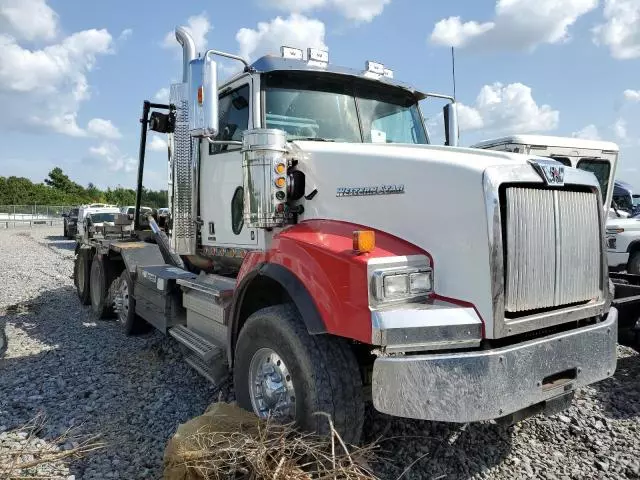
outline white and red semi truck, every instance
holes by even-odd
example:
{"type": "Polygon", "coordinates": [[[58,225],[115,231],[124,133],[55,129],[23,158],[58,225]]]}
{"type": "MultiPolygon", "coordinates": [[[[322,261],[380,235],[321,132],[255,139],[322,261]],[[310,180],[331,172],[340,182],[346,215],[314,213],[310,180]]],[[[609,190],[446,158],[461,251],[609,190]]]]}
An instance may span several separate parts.
{"type": "Polygon", "coordinates": [[[144,102],[137,199],[139,209],[147,129],[168,134],[170,220],[165,234],[150,217],[150,230],[141,228],[137,213],[135,231],[126,235],[117,229],[79,239],[75,267],[78,296],[101,317],[115,312],[129,334],[151,325],[185,345],[187,362],[215,382],[231,371],[238,403],[262,417],[270,415],[296,421],[303,428],[326,431],[326,420],[315,412],[327,412],[347,441],[357,441],[362,431],[365,401],[388,415],[451,422],[472,422],[493,419],[516,420],[541,411],[552,412],[567,406],[575,389],[611,376],[616,368],[617,312],[612,306],[604,245],[604,217],[599,183],[593,174],[542,157],[458,147],[455,103],[449,96],[424,93],[393,78],[393,72],[380,63],[368,62],[363,70],[331,65],[327,52],[283,47],[280,56],[265,56],[253,62],[211,49],[197,56],[191,36],[180,26],[175,34],[184,51],[183,82],[172,85],[169,105],[144,102]],[[418,103],[430,98],[445,99],[446,145],[431,145],[418,103]],[[222,56],[239,62],[243,70],[222,85],[217,82],[216,59],[222,56]]]}

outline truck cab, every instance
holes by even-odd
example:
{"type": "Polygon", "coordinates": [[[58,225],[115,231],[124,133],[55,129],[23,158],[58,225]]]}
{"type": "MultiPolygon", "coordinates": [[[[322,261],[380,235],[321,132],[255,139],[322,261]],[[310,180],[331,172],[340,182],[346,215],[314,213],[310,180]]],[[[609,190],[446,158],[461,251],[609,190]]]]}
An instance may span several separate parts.
{"type": "Polygon", "coordinates": [[[183,47],[183,79],[170,87],[170,104],[143,103],[137,206],[141,199],[146,129],[168,134],[168,181],[170,217],[168,236],[149,218],[156,244],[143,240],[137,226],[130,239],[98,239],[83,245],[76,258],[78,296],[102,314],[112,292],[118,292],[113,306],[128,333],[144,322],[175,338],[189,351],[186,361],[208,378],[218,381],[221,365],[232,373],[237,403],[259,416],[294,421],[303,428],[327,433],[328,423],[314,412],[327,412],[346,441],[357,441],[363,428],[365,397],[377,410],[394,416],[461,423],[495,419],[514,421],[539,412],[551,413],[568,406],[574,390],[613,375],[616,364],[617,310],[612,307],[604,248],[603,187],[593,174],[540,156],[458,147],[455,99],[446,95],[426,93],[395,79],[393,71],[383,64],[368,61],[362,69],[331,65],[326,51],[282,47],[280,56],[265,56],[252,63],[234,55],[210,49],[198,55],[188,30],[178,27],[175,38],[183,47]],[[444,100],[445,145],[431,145],[419,108],[420,100],[444,100]],[[242,71],[226,82],[218,83],[216,59],[222,56],[238,62],[242,71]],[[455,184],[460,201],[445,210],[441,205],[455,184]]]}

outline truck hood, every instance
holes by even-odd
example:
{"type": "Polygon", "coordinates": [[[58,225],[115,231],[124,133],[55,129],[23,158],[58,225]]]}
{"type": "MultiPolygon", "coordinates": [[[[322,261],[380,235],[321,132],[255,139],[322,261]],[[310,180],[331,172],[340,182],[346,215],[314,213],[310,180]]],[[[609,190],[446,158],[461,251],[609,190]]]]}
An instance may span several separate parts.
{"type": "Polygon", "coordinates": [[[640,231],[640,219],[636,218],[617,218],[613,219],[611,218],[607,220],[606,225],[607,228],[623,228],[626,230],[636,230],[640,231]]]}
{"type": "Polygon", "coordinates": [[[349,222],[380,230],[405,240],[428,252],[433,257],[434,271],[434,290],[438,295],[474,304],[485,323],[487,333],[492,331],[492,303],[488,221],[485,200],[483,177],[487,168],[514,165],[527,165],[528,156],[486,150],[425,145],[420,146],[389,144],[353,144],[300,141],[294,143],[294,157],[299,161],[298,168],[305,173],[305,195],[317,191],[311,200],[301,199],[305,211],[300,220],[322,219],[349,222]],[[353,194],[363,192],[366,187],[402,186],[402,193],[390,194],[353,194]],[[349,195],[339,195],[339,189],[349,189],[349,195]]]}

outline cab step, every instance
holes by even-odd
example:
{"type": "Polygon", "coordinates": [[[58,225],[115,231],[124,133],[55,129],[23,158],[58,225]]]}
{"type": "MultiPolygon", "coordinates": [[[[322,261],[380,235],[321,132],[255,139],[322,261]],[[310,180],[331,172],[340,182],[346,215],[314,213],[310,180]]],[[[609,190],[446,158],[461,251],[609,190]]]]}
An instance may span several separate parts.
{"type": "Polygon", "coordinates": [[[216,345],[197,333],[183,325],[179,325],[169,329],[169,334],[179,342],[189,349],[192,353],[207,363],[214,361],[219,362],[223,362],[225,357],[225,353],[224,349],[216,345]]]}
{"type": "Polygon", "coordinates": [[[221,384],[228,376],[229,371],[226,364],[221,360],[214,363],[207,363],[199,357],[194,354],[191,354],[185,357],[186,364],[188,364],[204,377],[216,386],[221,384]]]}

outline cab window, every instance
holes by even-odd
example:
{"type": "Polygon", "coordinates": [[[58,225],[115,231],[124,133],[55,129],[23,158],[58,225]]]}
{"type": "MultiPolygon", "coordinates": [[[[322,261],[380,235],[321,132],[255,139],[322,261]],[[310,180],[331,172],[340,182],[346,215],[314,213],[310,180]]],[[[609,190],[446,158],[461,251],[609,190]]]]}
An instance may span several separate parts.
{"type": "Polygon", "coordinates": [[[604,160],[582,158],[577,164],[577,168],[593,173],[596,177],[599,183],[603,200],[607,192],[611,166],[609,162],[604,160]]]}
{"type": "MultiPolygon", "coordinates": [[[[220,141],[241,141],[243,132],[248,129],[249,115],[249,85],[243,85],[243,86],[229,92],[225,92],[219,99],[219,132],[214,139],[220,141]]],[[[215,154],[235,150],[239,150],[241,146],[214,144],[209,144],[209,154],[215,154]]]]}

